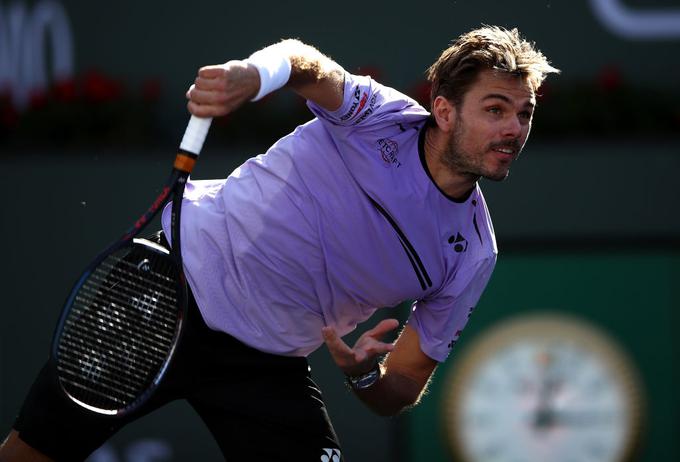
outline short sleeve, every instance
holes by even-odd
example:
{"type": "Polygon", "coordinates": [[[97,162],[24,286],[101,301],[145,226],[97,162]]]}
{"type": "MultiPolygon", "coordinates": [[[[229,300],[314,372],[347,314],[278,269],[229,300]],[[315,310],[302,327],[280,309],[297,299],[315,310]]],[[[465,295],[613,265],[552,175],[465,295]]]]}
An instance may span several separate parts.
{"type": "Polygon", "coordinates": [[[443,362],[448,356],[451,350],[458,339],[479,299],[487,285],[496,262],[496,254],[472,266],[460,269],[450,284],[435,297],[421,300],[415,302],[408,323],[418,332],[421,348],[426,355],[439,362],[443,362]]]}
{"type": "Polygon", "coordinates": [[[402,120],[412,117],[416,120],[420,120],[428,113],[418,103],[409,97],[391,88],[383,86],[368,76],[361,76],[345,73],[344,88],[344,97],[342,105],[335,111],[329,111],[311,101],[307,100],[307,105],[314,115],[323,122],[335,127],[354,128],[373,127],[381,125],[394,123],[397,119],[402,120]]]}

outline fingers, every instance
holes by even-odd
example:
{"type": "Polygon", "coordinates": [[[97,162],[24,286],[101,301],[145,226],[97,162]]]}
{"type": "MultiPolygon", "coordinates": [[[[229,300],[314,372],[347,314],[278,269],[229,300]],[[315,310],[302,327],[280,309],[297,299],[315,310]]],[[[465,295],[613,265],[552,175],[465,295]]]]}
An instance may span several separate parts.
{"type": "Polygon", "coordinates": [[[382,339],[387,333],[396,329],[399,325],[399,321],[395,319],[389,318],[391,319],[385,319],[379,322],[374,328],[367,331],[366,334],[377,340],[382,339]]]}
{"type": "Polygon", "coordinates": [[[340,354],[348,356],[352,356],[353,353],[351,349],[340,337],[332,327],[322,327],[322,333],[323,337],[326,344],[331,351],[340,354]]]}
{"type": "Polygon", "coordinates": [[[214,90],[206,90],[205,87],[200,88],[194,83],[187,92],[186,96],[189,100],[188,107],[191,113],[197,116],[204,117],[215,117],[224,115],[236,109],[242,102],[237,95],[226,91],[214,90]]]}
{"type": "Polygon", "coordinates": [[[189,101],[187,105],[188,110],[194,115],[200,117],[216,117],[227,114],[230,108],[226,107],[225,102],[226,95],[222,92],[211,90],[209,87],[216,88],[216,83],[205,84],[205,79],[197,78],[195,84],[191,86],[186,93],[186,97],[189,101]],[[203,81],[199,85],[199,79],[203,81]]]}
{"type": "Polygon", "coordinates": [[[373,367],[378,357],[390,352],[394,349],[394,344],[382,342],[381,339],[389,332],[397,328],[400,323],[395,319],[386,319],[377,324],[375,327],[365,332],[358,340],[352,349],[341,339],[332,327],[322,327],[322,335],[331,355],[336,363],[346,374],[353,375],[357,375],[365,372],[373,367]]]}
{"type": "Polygon", "coordinates": [[[223,97],[222,94],[217,92],[200,89],[194,85],[192,85],[187,93],[188,99],[193,102],[199,104],[215,104],[222,101],[223,97]]]}
{"type": "Polygon", "coordinates": [[[225,65],[212,65],[208,66],[205,66],[199,69],[198,73],[198,77],[208,80],[215,79],[224,75],[225,73],[225,65]]]}
{"type": "Polygon", "coordinates": [[[369,336],[361,338],[354,347],[355,355],[358,361],[364,361],[389,353],[394,349],[394,345],[391,343],[382,342],[372,337],[369,336]]]}
{"type": "Polygon", "coordinates": [[[195,83],[191,86],[198,88],[196,89],[211,91],[222,91],[226,89],[226,79],[220,77],[221,74],[214,78],[201,77],[201,75],[195,79],[195,83]]]}
{"type": "Polygon", "coordinates": [[[334,360],[341,368],[349,366],[354,362],[354,352],[340,337],[332,327],[322,327],[322,335],[329,351],[334,360]]]}
{"type": "Polygon", "coordinates": [[[391,352],[394,348],[393,342],[388,343],[380,341],[385,335],[399,326],[399,322],[395,319],[386,319],[381,321],[373,328],[365,332],[359,339],[354,347],[354,350],[356,354],[362,353],[367,358],[373,358],[391,352]]]}
{"type": "Polygon", "coordinates": [[[259,75],[256,69],[251,69],[244,63],[240,61],[231,61],[225,64],[207,66],[200,68],[194,83],[186,93],[186,97],[189,101],[187,107],[192,114],[201,117],[218,117],[232,112],[255,95],[259,87],[259,75]]]}
{"type": "Polygon", "coordinates": [[[221,92],[226,92],[227,88],[227,78],[225,68],[218,66],[209,66],[200,69],[193,85],[192,84],[186,93],[186,98],[195,101],[195,96],[212,92],[216,93],[221,92]]]}
{"type": "Polygon", "coordinates": [[[213,118],[222,116],[227,114],[229,112],[220,107],[214,106],[200,105],[191,101],[187,104],[187,108],[190,113],[195,116],[205,118],[211,117],[213,118]]]}

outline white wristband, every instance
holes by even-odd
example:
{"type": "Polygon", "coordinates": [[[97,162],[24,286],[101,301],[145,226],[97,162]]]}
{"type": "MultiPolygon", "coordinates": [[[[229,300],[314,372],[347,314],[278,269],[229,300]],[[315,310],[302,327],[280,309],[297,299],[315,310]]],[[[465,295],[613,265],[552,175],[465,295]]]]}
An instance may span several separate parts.
{"type": "Polygon", "coordinates": [[[288,82],[291,72],[291,66],[290,59],[279,50],[266,48],[253,54],[244,61],[253,65],[257,68],[260,78],[260,88],[257,94],[251,101],[257,101],[266,95],[282,87],[288,82]]]}

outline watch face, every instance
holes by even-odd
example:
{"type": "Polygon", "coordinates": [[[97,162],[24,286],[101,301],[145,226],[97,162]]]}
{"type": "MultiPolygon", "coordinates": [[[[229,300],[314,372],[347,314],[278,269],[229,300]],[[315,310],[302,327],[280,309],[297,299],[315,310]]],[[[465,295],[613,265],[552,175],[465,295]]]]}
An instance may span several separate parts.
{"type": "Polygon", "coordinates": [[[641,392],[634,369],[617,346],[605,335],[591,326],[569,318],[552,315],[527,317],[506,323],[484,335],[463,354],[447,381],[444,421],[448,440],[457,458],[464,461],[550,462],[599,462],[628,460],[638,438],[642,411],[641,392]]]}

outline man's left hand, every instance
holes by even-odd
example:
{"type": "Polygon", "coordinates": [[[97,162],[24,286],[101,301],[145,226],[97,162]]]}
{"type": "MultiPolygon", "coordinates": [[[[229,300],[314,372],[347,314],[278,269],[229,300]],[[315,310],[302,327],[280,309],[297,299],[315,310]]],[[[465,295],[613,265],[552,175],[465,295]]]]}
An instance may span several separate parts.
{"type": "Polygon", "coordinates": [[[385,319],[378,323],[374,328],[367,331],[359,338],[353,348],[349,347],[341,338],[337,333],[334,328],[326,326],[322,328],[322,335],[331,355],[335,362],[346,375],[351,376],[358,376],[371,370],[376,365],[377,358],[393,350],[394,346],[392,343],[386,343],[381,340],[387,333],[394,330],[399,326],[399,322],[395,319],[385,319]]]}

